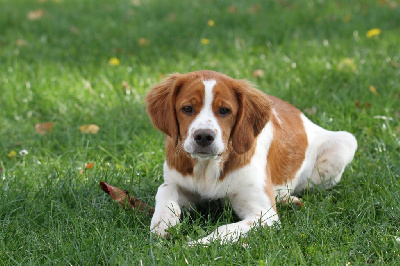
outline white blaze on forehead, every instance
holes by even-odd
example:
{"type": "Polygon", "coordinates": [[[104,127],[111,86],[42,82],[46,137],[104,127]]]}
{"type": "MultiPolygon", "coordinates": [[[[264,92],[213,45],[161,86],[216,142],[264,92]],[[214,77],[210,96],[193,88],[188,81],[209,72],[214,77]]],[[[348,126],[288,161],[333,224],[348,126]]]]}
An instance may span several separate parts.
{"type": "Polygon", "coordinates": [[[212,90],[216,83],[216,80],[212,79],[210,80],[204,80],[203,83],[205,86],[205,96],[203,109],[206,108],[210,108],[212,109],[213,94],[212,90]]]}
{"type": "Polygon", "coordinates": [[[184,147],[185,150],[190,153],[195,152],[196,143],[193,135],[196,130],[203,129],[208,129],[214,131],[216,135],[213,143],[210,148],[214,151],[214,154],[220,154],[224,149],[224,145],[222,139],[222,131],[215,116],[213,112],[212,105],[214,98],[213,89],[216,84],[216,80],[212,79],[208,80],[203,80],[204,88],[205,92],[204,97],[203,106],[198,115],[194,120],[190,126],[187,139],[185,140],[184,147]]]}

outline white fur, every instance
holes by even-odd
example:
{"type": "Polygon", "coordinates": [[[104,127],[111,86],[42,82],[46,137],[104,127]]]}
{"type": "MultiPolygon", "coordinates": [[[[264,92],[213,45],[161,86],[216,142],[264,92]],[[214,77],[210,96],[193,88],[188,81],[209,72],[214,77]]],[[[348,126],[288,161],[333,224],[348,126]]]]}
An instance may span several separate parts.
{"type": "Polygon", "coordinates": [[[213,88],[217,82],[214,80],[206,80],[203,81],[205,88],[205,97],[203,107],[199,114],[193,121],[190,126],[188,131],[189,133],[184,143],[184,150],[190,154],[197,159],[209,159],[209,157],[205,158],[204,157],[194,153],[196,145],[193,135],[196,130],[203,129],[209,129],[216,133],[215,139],[210,148],[213,150],[214,158],[215,158],[224,151],[224,146],[222,138],[222,131],[214,114],[212,108],[212,104],[214,97],[213,92],[213,88]]]}

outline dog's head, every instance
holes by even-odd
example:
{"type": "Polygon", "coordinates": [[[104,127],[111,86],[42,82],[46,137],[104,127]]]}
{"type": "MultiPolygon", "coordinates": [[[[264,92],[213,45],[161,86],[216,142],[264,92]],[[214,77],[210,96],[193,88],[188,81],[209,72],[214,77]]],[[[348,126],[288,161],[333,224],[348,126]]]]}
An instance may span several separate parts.
{"type": "Polygon", "coordinates": [[[251,87],[248,82],[241,80],[236,80],[225,75],[211,71],[198,71],[185,74],[173,74],[160,83],[154,86],[146,98],[148,112],[154,125],[160,130],[172,138],[176,145],[182,144],[184,150],[196,159],[214,159],[220,156],[231,146],[236,153],[243,154],[253,147],[256,138],[269,119],[271,109],[270,102],[265,94],[251,87]]]}

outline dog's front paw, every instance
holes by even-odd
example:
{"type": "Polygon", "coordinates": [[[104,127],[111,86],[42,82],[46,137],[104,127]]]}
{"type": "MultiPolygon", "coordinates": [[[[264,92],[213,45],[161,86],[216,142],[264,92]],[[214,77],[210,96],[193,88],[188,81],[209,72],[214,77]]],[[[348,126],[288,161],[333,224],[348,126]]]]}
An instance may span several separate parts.
{"type": "Polygon", "coordinates": [[[170,234],[167,231],[169,228],[174,226],[180,222],[179,220],[181,213],[179,206],[175,205],[168,208],[166,206],[163,210],[159,211],[156,209],[151,222],[151,227],[150,225],[151,232],[163,237],[166,237],[170,234]]]}

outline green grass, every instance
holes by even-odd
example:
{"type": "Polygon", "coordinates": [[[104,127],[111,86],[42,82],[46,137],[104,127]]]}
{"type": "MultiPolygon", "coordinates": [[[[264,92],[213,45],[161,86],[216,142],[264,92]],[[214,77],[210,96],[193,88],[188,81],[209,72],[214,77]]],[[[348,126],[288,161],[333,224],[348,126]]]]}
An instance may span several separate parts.
{"type": "Polygon", "coordinates": [[[80,264],[84,265],[103,264],[192,264],[242,265],[325,264],[333,265],[396,264],[400,263],[400,244],[396,240],[400,235],[400,183],[399,179],[400,143],[400,5],[399,1],[357,0],[320,1],[298,0],[253,1],[103,0],[0,0],[0,264],[80,264]],[[102,180],[126,189],[150,204],[154,204],[154,194],[162,181],[163,135],[152,128],[142,100],[150,87],[170,72],[187,72],[201,69],[211,69],[239,78],[250,80],[263,90],[292,103],[302,110],[315,109],[307,114],[315,123],[332,130],[347,130],[356,135],[359,147],[354,160],[344,173],[341,183],[331,190],[307,193],[303,196],[305,207],[278,206],[282,226],[280,230],[265,228],[252,232],[238,243],[221,246],[216,243],[207,248],[187,246],[188,240],[203,237],[219,225],[235,221],[230,206],[225,206],[226,212],[202,212],[183,219],[183,223],[172,231],[172,240],[153,239],[149,233],[150,218],[141,213],[125,211],[100,190],[98,182],[102,180]],[[52,132],[45,135],[35,134],[35,123],[56,122],[52,132]],[[96,124],[101,128],[97,135],[83,135],[78,128],[85,124],[96,124]],[[32,21],[27,18],[28,11],[43,9],[42,18],[32,21]],[[373,28],[382,29],[381,35],[367,39],[366,32],[373,28]],[[256,78],[251,74],[257,69],[263,69],[264,76],[256,78]],[[87,162],[94,162],[94,167],[79,174],[87,162]],[[121,61],[116,67],[108,64],[113,56],[121,61]],[[18,152],[25,148],[30,154],[19,157],[18,152]],[[370,84],[376,88],[378,96],[370,92],[370,84]],[[203,38],[211,40],[207,46],[200,42],[203,38]],[[10,151],[16,151],[17,157],[9,158],[10,151]],[[210,19],[215,21],[215,27],[207,26],[210,19]],[[140,45],[140,38],[145,38],[146,45],[140,45]]]}

